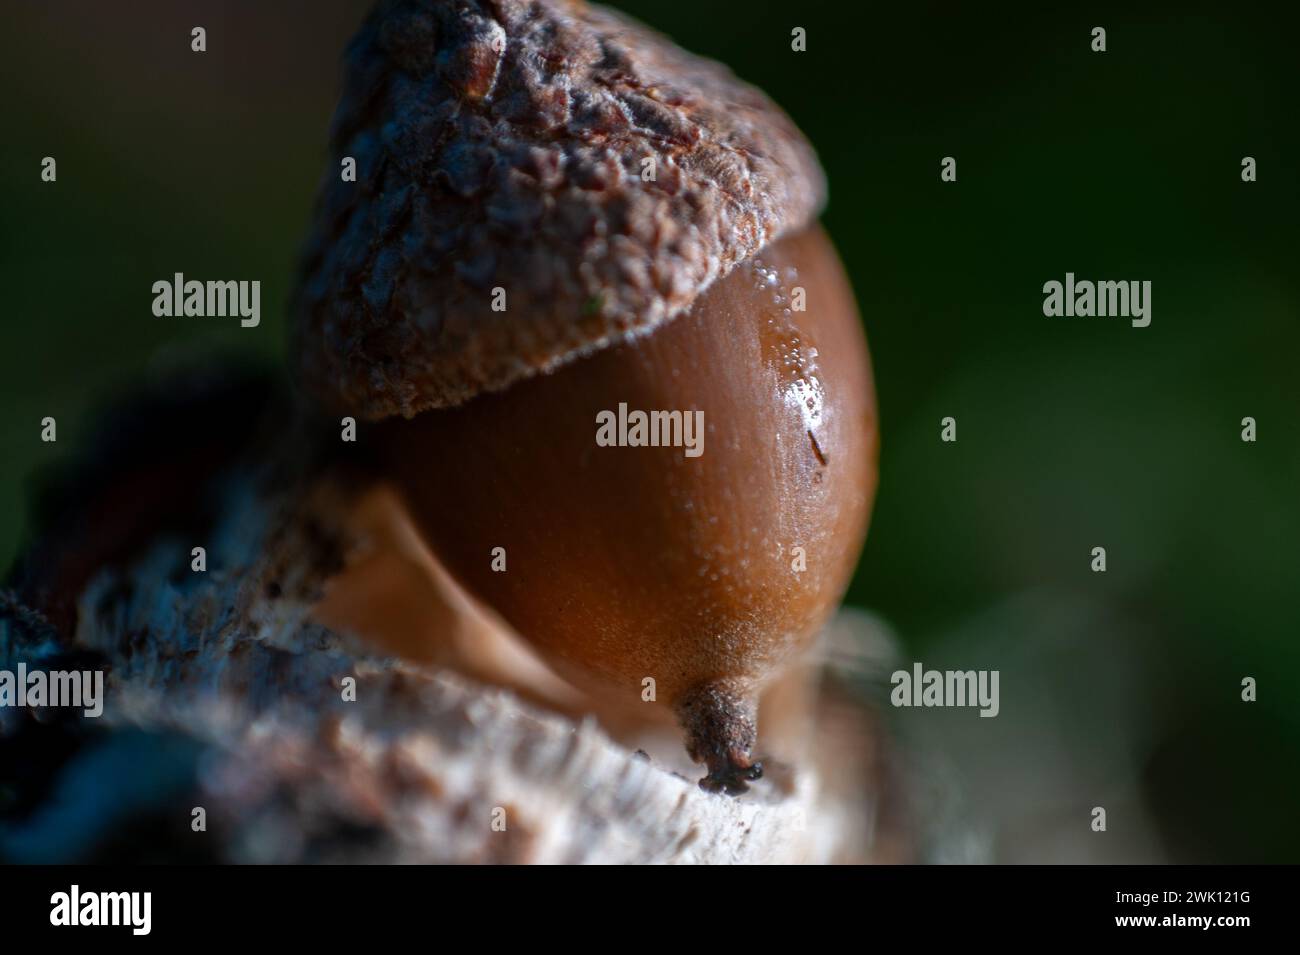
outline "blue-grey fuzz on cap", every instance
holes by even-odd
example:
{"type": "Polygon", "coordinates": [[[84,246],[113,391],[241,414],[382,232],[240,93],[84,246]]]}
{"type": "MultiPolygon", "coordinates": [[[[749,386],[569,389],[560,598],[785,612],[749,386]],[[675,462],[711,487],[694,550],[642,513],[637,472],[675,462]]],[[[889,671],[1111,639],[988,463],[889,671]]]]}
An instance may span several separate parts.
{"type": "Polygon", "coordinates": [[[759,91],[623,15],[574,0],[394,0],[378,5],[349,47],[345,90],[332,125],[330,152],[295,299],[295,355],[300,379],[319,400],[371,419],[458,404],[657,326],[688,310],[702,290],[779,237],[811,222],[824,200],[825,184],[813,150],[785,114],[759,91]],[[341,162],[355,158],[357,181],[342,181],[341,162]]]}

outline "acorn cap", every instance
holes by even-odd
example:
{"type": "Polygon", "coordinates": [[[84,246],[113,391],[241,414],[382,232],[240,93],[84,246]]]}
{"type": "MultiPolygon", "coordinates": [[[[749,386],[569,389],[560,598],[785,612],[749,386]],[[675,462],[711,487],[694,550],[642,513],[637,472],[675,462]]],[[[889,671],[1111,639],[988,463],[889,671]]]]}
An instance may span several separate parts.
{"type": "Polygon", "coordinates": [[[394,0],[373,10],[347,52],[347,81],[331,132],[331,155],[319,196],[294,306],[297,366],[303,384],[328,404],[370,419],[451,406],[657,327],[686,311],[710,284],[784,234],[811,222],[825,198],[825,181],[810,145],[776,104],[718,64],[686,53],[658,34],[612,10],[561,0],[394,0]],[[342,181],[345,158],[355,158],[356,182],[342,181]]]}

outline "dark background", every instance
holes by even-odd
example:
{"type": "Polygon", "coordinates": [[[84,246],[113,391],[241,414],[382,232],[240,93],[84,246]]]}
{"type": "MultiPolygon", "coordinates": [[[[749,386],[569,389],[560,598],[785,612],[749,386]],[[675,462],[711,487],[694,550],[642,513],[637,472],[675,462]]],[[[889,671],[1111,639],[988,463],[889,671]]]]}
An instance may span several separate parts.
{"type": "MultiPolygon", "coordinates": [[[[973,711],[891,711],[897,734],[920,768],[917,803],[932,831],[929,858],[1019,861],[1298,861],[1300,772],[1300,559],[1300,409],[1296,31],[1273,13],[1244,6],[1066,10],[924,3],[902,5],[631,0],[617,4],[695,51],[721,60],[781,102],[817,147],[832,187],[825,220],[852,277],[873,352],[883,426],[882,475],[871,534],[849,598],[897,640],[904,663],[1001,670],[1001,716],[979,720],[973,711]],[[1070,270],[1080,278],[1151,280],[1154,319],[1142,330],[1121,319],[1045,319],[1041,286],[1070,270]],[[939,182],[941,157],[957,157],[958,183],[939,182]],[[958,419],[958,443],[939,442],[940,418],[958,419]],[[1092,806],[1108,808],[1108,832],[1089,831],[1092,806]],[[1259,680],[1259,702],[1240,702],[1242,677],[1259,680]],[[1107,547],[1108,573],[1090,572],[1092,547],[1107,547]],[[1240,159],[1256,157],[1259,182],[1241,182],[1240,159]],[[1108,52],[1090,51],[1091,27],[1107,28],[1108,52]],[[807,28],[808,52],[790,51],[792,27],[807,28]],[[1258,443],[1242,443],[1240,420],[1258,420],[1258,443]]],[[[276,362],[286,346],[284,314],[339,85],[338,57],[367,3],[74,3],[6,4],[0,59],[5,82],[0,115],[0,388],[0,567],[9,564],[24,540],[27,495],[37,470],[74,450],[103,401],[176,353],[233,348],[276,362]],[[172,273],[262,279],[262,324],[154,318],[150,285],[172,273]],[[39,420],[58,418],[59,443],[41,444],[39,420]],[[208,53],[190,53],[190,27],[207,27],[208,53]],[[58,183],[39,181],[44,155],[58,159],[58,183]]]]}

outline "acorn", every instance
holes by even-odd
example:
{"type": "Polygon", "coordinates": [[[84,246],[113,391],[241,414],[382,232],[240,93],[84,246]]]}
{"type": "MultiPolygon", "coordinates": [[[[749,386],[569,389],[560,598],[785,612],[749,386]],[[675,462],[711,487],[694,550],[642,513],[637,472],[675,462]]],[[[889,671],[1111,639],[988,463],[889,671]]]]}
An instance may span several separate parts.
{"type": "Polygon", "coordinates": [[[295,304],[295,355],[301,383],[324,407],[376,423],[362,430],[384,473],[399,490],[423,540],[463,587],[506,620],[558,673],[588,693],[632,705],[669,704],[682,723],[690,756],[708,767],[704,788],[739,793],[763,771],[755,755],[760,691],[806,650],[841,598],[863,542],[875,481],[877,430],[869,358],[851,290],[829,239],[815,223],[826,189],[814,152],[788,118],[760,92],[623,15],[594,6],[558,0],[437,3],[400,0],[379,5],[348,49],[348,75],[295,304]],[[356,181],[339,173],[354,159],[356,181]]]}

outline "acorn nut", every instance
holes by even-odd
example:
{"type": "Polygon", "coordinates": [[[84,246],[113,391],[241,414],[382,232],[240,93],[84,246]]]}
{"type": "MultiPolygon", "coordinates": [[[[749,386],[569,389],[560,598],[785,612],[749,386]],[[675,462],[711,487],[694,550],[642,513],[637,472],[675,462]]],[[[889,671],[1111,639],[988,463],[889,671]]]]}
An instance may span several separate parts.
{"type": "Polygon", "coordinates": [[[647,685],[677,712],[691,757],[708,768],[703,787],[740,793],[762,770],[755,758],[758,693],[810,644],[842,596],[860,551],[874,490],[877,431],[870,365],[851,290],[828,238],[814,222],[826,190],[814,153],[788,118],[762,94],[619,13],[561,0],[442,3],[381,3],[350,47],[346,90],[332,127],[331,154],[295,303],[295,354],[302,384],[327,407],[377,422],[368,435],[428,546],[467,590],[502,616],[564,677],[591,694],[641,704],[647,685]],[[357,160],[357,182],[344,181],[337,172],[346,156],[357,160]],[[506,570],[492,557],[504,547],[506,570]]]}

